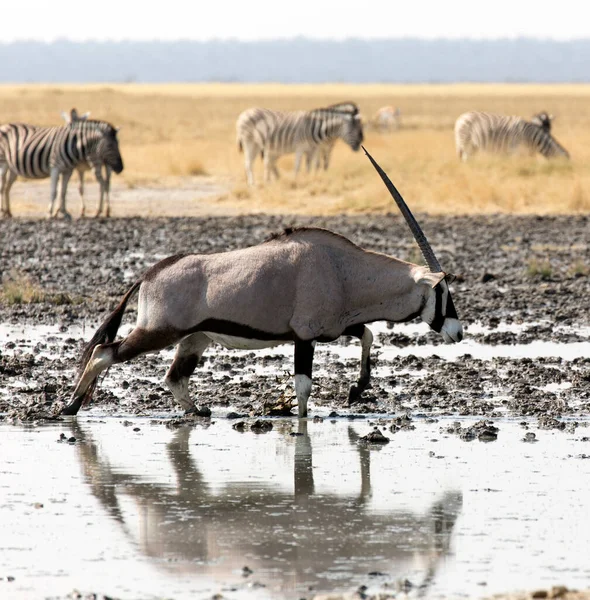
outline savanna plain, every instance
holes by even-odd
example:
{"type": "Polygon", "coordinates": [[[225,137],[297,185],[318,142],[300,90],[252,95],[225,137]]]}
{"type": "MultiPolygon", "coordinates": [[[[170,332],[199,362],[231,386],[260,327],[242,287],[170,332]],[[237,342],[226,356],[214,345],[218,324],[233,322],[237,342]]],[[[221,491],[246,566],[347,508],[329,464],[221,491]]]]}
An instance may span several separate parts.
{"type": "MultiPolygon", "coordinates": [[[[520,596],[582,598],[590,585],[588,512],[590,373],[590,85],[370,85],[98,84],[0,86],[0,121],[60,125],[60,113],[75,108],[117,126],[125,170],[112,178],[110,219],[81,218],[76,175],[70,181],[67,205],[74,220],[46,220],[50,181],[16,181],[11,192],[12,219],[0,220],[0,443],[5,462],[0,469],[0,551],[7,559],[0,573],[0,598],[81,598],[93,593],[121,598],[324,598],[485,597],[524,589],[520,596]],[[448,347],[425,324],[374,325],[373,382],[356,403],[348,403],[348,389],[358,376],[360,349],[356,340],[317,345],[309,424],[295,418],[291,346],[253,352],[209,347],[191,382],[191,394],[212,412],[211,418],[181,416],[162,380],[173,356],[171,349],[114,367],[100,380],[91,409],[69,419],[57,414],[70,395],[83,345],[137,277],[158,260],[176,253],[211,253],[252,245],[289,226],[324,226],[362,246],[417,263],[421,257],[385,188],[365,156],[338,141],[328,170],[294,173],[292,155],[279,160],[280,180],[265,183],[258,163],[254,188],[246,185],[243,158],[236,145],[235,122],[240,112],[255,105],[280,110],[309,109],[345,101],[357,102],[365,125],[364,145],[392,179],[419,220],[444,269],[458,276],[450,289],[466,333],[463,342],[448,347]],[[546,160],[536,155],[478,156],[464,164],[455,156],[454,119],[472,109],[526,117],[545,110],[554,116],[552,133],[572,159],[546,160]],[[384,133],[371,123],[378,107],[400,107],[400,127],[384,133]],[[30,544],[40,530],[66,560],[48,560],[44,542],[30,544]],[[68,530],[89,537],[82,550],[68,530]],[[39,477],[41,455],[48,466],[39,477]]],[[[85,187],[91,214],[98,195],[94,178],[88,173],[85,187]]],[[[130,331],[137,309],[131,302],[120,332],[130,331]]]]}

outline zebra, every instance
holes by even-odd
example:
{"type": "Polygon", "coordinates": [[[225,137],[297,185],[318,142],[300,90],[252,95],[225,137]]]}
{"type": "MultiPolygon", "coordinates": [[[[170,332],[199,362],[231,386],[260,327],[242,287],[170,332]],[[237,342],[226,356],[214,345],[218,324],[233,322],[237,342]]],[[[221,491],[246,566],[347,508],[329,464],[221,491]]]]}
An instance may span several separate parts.
{"type": "MultiPolygon", "coordinates": [[[[310,172],[313,163],[317,171],[323,166],[324,171],[328,169],[332,152],[336,142],[336,138],[328,140],[305,153],[307,172],[310,172]]],[[[324,107],[325,110],[335,111],[355,115],[360,114],[356,104],[351,102],[342,102],[324,107]]]]}
{"type": "Polygon", "coordinates": [[[119,150],[117,136],[117,129],[107,122],[87,119],[76,121],[62,127],[41,127],[20,123],[11,123],[0,126],[0,171],[1,185],[0,192],[2,200],[1,216],[11,217],[9,195],[11,187],[18,176],[30,179],[39,179],[51,177],[51,187],[49,213],[50,218],[59,214],[66,218],[72,218],[67,211],[65,202],[68,183],[74,168],[81,164],[106,164],[116,173],[123,171],[123,163],[119,150]],[[54,207],[60,175],[61,182],[60,205],[54,214],[54,207]]]}
{"type": "Polygon", "coordinates": [[[511,152],[521,145],[527,147],[532,153],[538,152],[547,158],[559,156],[569,158],[569,154],[550,134],[551,118],[545,113],[536,114],[530,122],[520,117],[500,115],[474,111],[461,114],[455,124],[455,136],[456,148],[459,158],[465,161],[479,150],[485,150],[499,152],[511,152]]]}
{"type": "MultiPolygon", "coordinates": [[[[103,203],[105,206],[105,216],[110,218],[110,180],[112,169],[105,163],[90,164],[92,163],[81,163],[76,167],[79,177],[79,191],[82,207],[80,217],[85,217],[84,184],[84,173],[94,168],[96,178],[100,187],[100,193],[99,206],[94,218],[101,216],[103,209],[103,203]],[[102,168],[103,164],[105,168],[105,177],[102,176],[102,168]],[[104,201],[106,196],[106,204],[104,201]]],[[[78,121],[87,121],[90,115],[90,111],[81,115],[77,112],[76,108],[72,108],[70,112],[62,112],[61,116],[67,124],[78,121]]]]}
{"type": "Polygon", "coordinates": [[[260,153],[264,162],[264,172],[266,181],[270,181],[271,171],[277,179],[279,174],[276,164],[277,159],[284,154],[295,153],[295,175],[299,170],[302,156],[309,153],[308,168],[311,163],[311,159],[320,146],[341,138],[355,151],[359,149],[363,139],[362,123],[357,107],[351,103],[343,103],[340,109],[331,107],[314,109],[310,111],[283,112],[260,108],[250,108],[240,114],[236,123],[238,147],[245,154],[245,166],[249,185],[255,184],[251,165],[260,153]]]}

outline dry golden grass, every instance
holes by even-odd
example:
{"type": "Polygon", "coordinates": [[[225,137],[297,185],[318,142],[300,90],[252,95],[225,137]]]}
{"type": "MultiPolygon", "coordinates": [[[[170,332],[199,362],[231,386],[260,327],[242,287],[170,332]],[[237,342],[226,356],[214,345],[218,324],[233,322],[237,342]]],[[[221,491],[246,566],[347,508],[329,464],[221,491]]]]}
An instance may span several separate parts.
{"type": "Polygon", "coordinates": [[[284,157],[279,163],[282,179],[263,186],[261,164],[256,169],[258,185],[252,189],[246,185],[242,157],[236,148],[235,121],[241,111],[254,105],[283,110],[307,109],[346,100],[357,101],[365,118],[385,104],[402,108],[402,129],[389,135],[367,130],[364,144],[385,169],[415,211],[445,214],[507,212],[512,213],[572,213],[590,211],[590,85],[277,85],[197,84],[150,85],[128,84],[123,85],[59,86],[37,85],[0,87],[0,122],[19,121],[48,125],[61,123],[60,112],[74,106],[121,127],[120,140],[126,169],[117,180],[137,189],[141,185],[179,181],[184,177],[206,174],[220,180],[231,190],[214,201],[247,212],[267,211],[324,214],[343,212],[392,210],[392,203],[378,177],[362,153],[354,153],[342,142],[337,143],[329,172],[301,173],[295,182],[292,171],[293,156],[284,157]],[[571,161],[546,161],[540,157],[518,156],[513,157],[481,156],[463,165],[455,155],[453,125],[458,114],[474,109],[526,116],[545,109],[555,115],[554,136],[571,152],[571,161]]]}

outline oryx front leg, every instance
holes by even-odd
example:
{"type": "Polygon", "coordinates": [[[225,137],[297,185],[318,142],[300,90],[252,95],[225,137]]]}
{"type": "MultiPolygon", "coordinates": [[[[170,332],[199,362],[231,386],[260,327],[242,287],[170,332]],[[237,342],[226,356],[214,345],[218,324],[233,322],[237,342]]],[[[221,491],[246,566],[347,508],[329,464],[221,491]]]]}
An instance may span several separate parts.
{"type": "Polygon", "coordinates": [[[189,379],[197,366],[206,348],[212,341],[204,334],[199,332],[190,335],[184,339],[178,344],[175,357],[165,377],[165,382],[172,393],[175,400],[186,412],[195,408],[195,404],[190,400],[188,387],[189,379]]]}
{"type": "Polygon", "coordinates": [[[370,330],[365,325],[356,325],[345,330],[344,335],[349,335],[360,339],[361,345],[361,368],[359,380],[356,385],[351,386],[348,399],[349,403],[355,402],[359,398],[370,382],[370,352],[373,341],[373,336],[370,330]]]}
{"type": "Polygon", "coordinates": [[[62,412],[63,415],[73,415],[77,414],[83,404],[84,398],[87,392],[95,383],[100,374],[114,364],[117,348],[121,342],[109,344],[101,344],[95,348],[87,365],[74,390],[71,400],[62,412]]]}
{"type": "Polygon", "coordinates": [[[309,397],[311,393],[312,379],[312,371],[315,343],[314,341],[295,341],[295,390],[298,403],[298,414],[299,418],[303,418],[307,416],[307,405],[309,397]]]}

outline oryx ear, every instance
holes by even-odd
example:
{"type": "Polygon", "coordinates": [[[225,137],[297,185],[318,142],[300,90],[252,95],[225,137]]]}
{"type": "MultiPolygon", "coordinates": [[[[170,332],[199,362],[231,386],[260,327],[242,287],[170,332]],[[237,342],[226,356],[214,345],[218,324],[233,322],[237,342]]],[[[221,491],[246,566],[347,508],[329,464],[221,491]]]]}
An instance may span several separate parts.
{"type": "Polygon", "coordinates": [[[431,272],[421,273],[417,280],[417,284],[424,284],[428,285],[433,288],[434,288],[442,281],[446,278],[446,274],[443,272],[437,272],[435,273],[431,272]]]}

